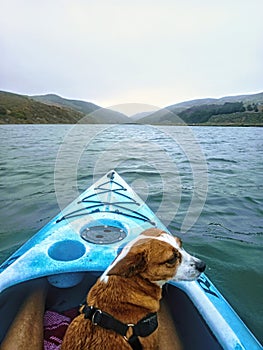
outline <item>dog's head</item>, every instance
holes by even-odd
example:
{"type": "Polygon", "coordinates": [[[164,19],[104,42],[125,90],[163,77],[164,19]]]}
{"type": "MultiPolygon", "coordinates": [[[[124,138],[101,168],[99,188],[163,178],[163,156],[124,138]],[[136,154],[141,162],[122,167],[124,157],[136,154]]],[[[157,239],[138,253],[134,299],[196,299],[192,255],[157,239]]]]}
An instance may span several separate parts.
{"type": "Polygon", "coordinates": [[[131,277],[136,275],[140,275],[146,279],[157,284],[161,285],[169,280],[180,281],[191,281],[196,279],[205,269],[206,264],[199,259],[188,254],[182,247],[182,243],[180,239],[169,234],[164,231],[157,229],[147,229],[139,236],[128,244],[121,252],[105,272],[104,277],[112,275],[117,275],[125,277],[131,277]]]}

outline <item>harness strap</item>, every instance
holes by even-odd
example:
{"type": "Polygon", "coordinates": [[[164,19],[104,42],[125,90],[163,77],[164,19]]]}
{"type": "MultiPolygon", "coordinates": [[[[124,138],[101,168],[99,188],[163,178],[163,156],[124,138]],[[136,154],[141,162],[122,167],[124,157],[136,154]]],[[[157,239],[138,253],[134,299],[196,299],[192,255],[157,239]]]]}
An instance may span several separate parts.
{"type": "Polygon", "coordinates": [[[146,337],[153,333],[157,329],[158,325],[157,313],[152,313],[148,315],[142,319],[136,324],[125,324],[112,316],[108,313],[104,312],[97,308],[92,306],[84,305],[81,311],[84,315],[85,319],[89,319],[94,326],[99,326],[103,328],[108,330],[112,330],[119,334],[129,343],[133,350],[142,350],[142,346],[138,337],[146,337]],[[127,337],[127,331],[131,328],[133,332],[129,339],[127,337]]]}

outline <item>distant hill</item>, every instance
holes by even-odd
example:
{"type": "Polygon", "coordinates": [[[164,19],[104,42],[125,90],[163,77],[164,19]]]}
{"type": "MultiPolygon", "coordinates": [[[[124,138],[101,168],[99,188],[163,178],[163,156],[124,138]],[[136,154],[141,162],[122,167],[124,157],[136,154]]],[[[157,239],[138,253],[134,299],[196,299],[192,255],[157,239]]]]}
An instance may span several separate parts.
{"type": "Polygon", "coordinates": [[[263,125],[263,93],[257,94],[224,97],[219,99],[204,99],[188,101],[169,106],[156,112],[137,120],[137,123],[146,124],[177,125],[183,124],[194,125],[263,125]]]}
{"type": "Polygon", "coordinates": [[[229,96],[223,97],[218,99],[214,98],[209,98],[199,99],[182,102],[166,107],[166,109],[175,111],[175,109],[180,112],[181,111],[187,108],[191,108],[191,107],[204,105],[215,104],[223,104],[226,102],[233,102],[254,103],[262,103],[263,101],[263,91],[262,93],[252,94],[243,95],[229,96]]]}
{"type": "Polygon", "coordinates": [[[56,95],[32,96],[25,96],[8,92],[0,91],[0,123],[3,124],[74,124],[85,118],[83,122],[93,124],[105,124],[126,123],[131,122],[129,118],[123,114],[107,109],[102,108],[94,104],[88,102],[73,100],[68,100],[56,95]]]}
{"type": "Polygon", "coordinates": [[[167,108],[164,108],[149,115],[136,120],[137,123],[141,124],[160,125],[174,125],[183,124],[182,120],[179,117],[177,113],[174,113],[167,108]]]}
{"type": "Polygon", "coordinates": [[[77,100],[66,99],[54,94],[46,94],[48,95],[34,96],[30,97],[33,99],[49,105],[64,107],[72,109],[82,113],[85,115],[89,115],[95,123],[102,124],[122,124],[129,123],[130,121],[129,117],[119,112],[108,109],[103,108],[99,106],[89,102],[77,100]]]}
{"type": "Polygon", "coordinates": [[[219,99],[209,98],[182,102],[167,107],[156,112],[143,112],[133,116],[130,118],[123,114],[118,112],[100,107],[93,103],[77,100],[66,99],[54,94],[41,95],[37,96],[25,96],[4,91],[0,91],[0,124],[73,124],[80,122],[91,124],[125,124],[131,123],[163,125],[180,125],[184,124],[193,125],[234,125],[263,126],[263,93],[235,96],[227,96],[219,99]]]}
{"type": "MultiPolygon", "coordinates": [[[[50,106],[34,100],[26,96],[0,91],[0,124],[40,124],[75,123],[83,117],[83,114],[77,111],[56,106],[50,106]]],[[[95,122],[92,119],[91,122],[95,122]]]]}
{"type": "Polygon", "coordinates": [[[199,99],[186,101],[182,102],[169,106],[166,107],[166,109],[171,110],[176,110],[177,113],[189,108],[196,106],[206,105],[215,103],[219,103],[219,100],[214,98],[205,98],[203,99],[199,99]]]}
{"type": "Polygon", "coordinates": [[[155,112],[140,112],[135,114],[131,116],[130,115],[130,119],[135,122],[138,120],[139,120],[150,115],[154,113],[155,112]]]}
{"type": "Polygon", "coordinates": [[[31,96],[30,98],[39,102],[44,103],[48,105],[50,105],[69,108],[74,109],[80,112],[85,114],[89,114],[96,110],[102,108],[90,102],[89,102],[77,100],[72,100],[63,98],[55,94],[47,94],[45,95],[39,95],[31,96]]]}

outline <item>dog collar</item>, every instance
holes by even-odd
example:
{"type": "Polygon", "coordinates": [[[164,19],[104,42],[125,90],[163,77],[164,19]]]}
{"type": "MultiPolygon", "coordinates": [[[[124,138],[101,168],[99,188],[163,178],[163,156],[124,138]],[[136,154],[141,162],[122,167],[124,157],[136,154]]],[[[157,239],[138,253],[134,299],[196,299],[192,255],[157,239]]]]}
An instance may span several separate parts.
{"type": "Polygon", "coordinates": [[[157,313],[150,313],[145,317],[135,324],[126,324],[118,320],[109,314],[95,307],[84,304],[80,312],[84,314],[84,318],[90,320],[94,326],[99,326],[105,329],[114,331],[119,334],[129,343],[133,350],[143,350],[142,346],[138,337],[146,337],[153,333],[157,329],[158,325],[157,313]],[[132,329],[132,334],[128,339],[127,334],[129,329],[132,329]]]}

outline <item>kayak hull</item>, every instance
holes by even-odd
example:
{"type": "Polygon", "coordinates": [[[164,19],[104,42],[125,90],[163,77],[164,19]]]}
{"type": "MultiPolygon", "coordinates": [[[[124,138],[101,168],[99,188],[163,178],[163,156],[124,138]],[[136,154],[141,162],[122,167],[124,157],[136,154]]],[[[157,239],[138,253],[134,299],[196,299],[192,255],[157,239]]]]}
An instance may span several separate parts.
{"type": "MultiPolygon", "coordinates": [[[[49,282],[51,291],[57,299],[69,300],[77,305],[81,302],[83,297],[79,291],[85,295],[97,278],[108,266],[114,259],[122,247],[138,236],[144,230],[155,226],[169,232],[150,209],[115,171],[111,171],[84,192],[3,263],[0,267],[0,319],[1,325],[0,342],[1,342],[22,301],[14,295],[25,295],[30,281],[39,278],[47,278],[49,282]]],[[[185,349],[244,349],[255,350],[262,349],[261,345],[206,275],[202,274],[198,280],[193,282],[169,282],[164,289],[164,298],[170,310],[173,321],[180,334],[185,349]]]]}

